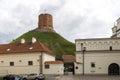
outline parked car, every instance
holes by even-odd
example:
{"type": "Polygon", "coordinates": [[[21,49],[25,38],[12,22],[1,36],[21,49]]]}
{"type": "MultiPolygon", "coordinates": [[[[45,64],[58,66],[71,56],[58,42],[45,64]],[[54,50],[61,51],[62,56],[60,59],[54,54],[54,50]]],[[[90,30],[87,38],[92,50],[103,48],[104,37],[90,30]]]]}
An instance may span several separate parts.
{"type": "Polygon", "coordinates": [[[18,76],[20,75],[15,75],[11,74],[9,75],[7,75],[3,77],[3,80],[22,80],[22,77],[18,76]]]}
{"type": "Polygon", "coordinates": [[[45,78],[43,74],[27,74],[29,75],[23,76],[23,80],[44,80],[44,78],[45,78]]]}

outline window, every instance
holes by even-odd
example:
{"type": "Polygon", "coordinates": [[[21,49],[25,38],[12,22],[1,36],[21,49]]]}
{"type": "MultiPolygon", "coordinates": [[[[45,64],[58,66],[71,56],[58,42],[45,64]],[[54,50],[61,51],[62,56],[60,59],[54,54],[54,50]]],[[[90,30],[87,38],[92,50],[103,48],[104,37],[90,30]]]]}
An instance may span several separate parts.
{"type": "Polygon", "coordinates": [[[32,50],[33,48],[34,47],[29,47],[29,50],[32,50]]]}
{"type": "Polygon", "coordinates": [[[10,62],[10,66],[14,66],[14,62],[10,62]]]}
{"type": "Polygon", "coordinates": [[[4,63],[4,61],[1,61],[1,63],[4,63]]]}
{"type": "Polygon", "coordinates": [[[6,50],[6,51],[10,51],[12,49],[9,48],[7,49],[6,50]]]}
{"type": "Polygon", "coordinates": [[[45,65],[45,69],[49,69],[50,66],[47,64],[45,65]]]}
{"type": "Polygon", "coordinates": [[[112,51],[112,46],[109,47],[110,51],[112,51]]]}
{"type": "Polygon", "coordinates": [[[94,68],[95,68],[95,63],[93,62],[91,62],[91,67],[94,68]]]}
{"type": "Polygon", "coordinates": [[[78,66],[76,66],[76,69],[78,69],[78,66]]]}
{"type": "Polygon", "coordinates": [[[22,62],[22,60],[19,60],[19,62],[22,62]]]}
{"type": "Polygon", "coordinates": [[[83,47],[83,50],[86,51],[86,47],[83,47]]]}
{"type": "Polygon", "coordinates": [[[28,61],[28,65],[33,65],[33,61],[28,61]]]}

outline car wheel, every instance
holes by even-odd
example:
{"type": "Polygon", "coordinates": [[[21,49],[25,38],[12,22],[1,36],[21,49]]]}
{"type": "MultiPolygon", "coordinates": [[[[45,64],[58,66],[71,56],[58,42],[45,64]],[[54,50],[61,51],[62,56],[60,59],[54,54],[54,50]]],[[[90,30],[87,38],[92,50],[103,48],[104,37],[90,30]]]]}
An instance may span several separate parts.
{"type": "Polygon", "coordinates": [[[39,78],[35,78],[35,80],[39,80],[39,78]]]}

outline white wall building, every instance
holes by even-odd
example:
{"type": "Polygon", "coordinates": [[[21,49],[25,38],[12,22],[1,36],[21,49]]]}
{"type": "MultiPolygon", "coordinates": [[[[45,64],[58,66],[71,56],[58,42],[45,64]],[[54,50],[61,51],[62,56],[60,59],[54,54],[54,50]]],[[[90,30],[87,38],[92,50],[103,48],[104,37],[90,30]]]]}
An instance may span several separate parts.
{"type": "Polygon", "coordinates": [[[43,64],[45,64],[45,68],[47,69],[44,69],[44,74],[49,74],[62,75],[64,74],[64,63],[61,61],[47,61],[43,64]]]}
{"type": "Polygon", "coordinates": [[[82,63],[81,66],[82,64],[81,71],[78,73],[81,74],[104,74],[108,75],[106,74],[115,75],[119,75],[120,71],[120,38],[100,38],[96,39],[77,39],[75,40],[76,48],[76,61],[82,63]]]}
{"type": "Polygon", "coordinates": [[[13,74],[23,74],[38,73],[48,74],[45,67],[45,62],[48,61],[55,61],[55,54],[44,45],[42,43],[38,42],[37,43],[34,39],[33,42],[27,43],[26,44],[24,40],[22,40],[21,43],[11,44],[4,44],[0,45],[0,75],[13,74]]]}

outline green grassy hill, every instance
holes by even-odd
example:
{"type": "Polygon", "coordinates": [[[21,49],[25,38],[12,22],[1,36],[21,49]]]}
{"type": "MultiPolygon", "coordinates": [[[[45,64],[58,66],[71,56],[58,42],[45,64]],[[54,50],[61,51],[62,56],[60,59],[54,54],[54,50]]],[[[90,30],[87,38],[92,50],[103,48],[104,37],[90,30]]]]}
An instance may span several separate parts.
{"type": "Polygon", "coordinates": [[[43,32],[32,31],[28,32],[19,37],[11,43],[20,43],[20,42],[23,37],[26,41],[27,42],[31,42],[33,36],[34,37],[38,40],[37,41],[43,42],[42,43],[44,44],[50,49],[58,55],[67,54],[74,54],[75,50],[75,44],[68,41],[62,37],[58,34],[54,32],[43,32]]]}

